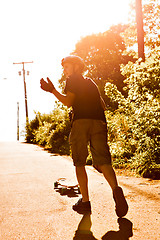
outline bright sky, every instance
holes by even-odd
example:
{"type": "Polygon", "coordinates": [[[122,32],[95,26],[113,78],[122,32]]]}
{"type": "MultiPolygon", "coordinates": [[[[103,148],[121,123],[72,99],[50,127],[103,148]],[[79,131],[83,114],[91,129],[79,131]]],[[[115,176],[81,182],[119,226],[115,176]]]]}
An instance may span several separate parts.
{"type": "Polygon", "coordinates": [[[34,63],[25,65],[25,70],[30,71],[30,75],[26,77],[29,116],[29,120],[34,118],[34,110],[43,113],[49,113],[54,107],[55,97],[48,93],[42,92],[39,86],[39,80],[43,77],[50,77],[54,84],[57,85],[62,72],[61,64],[61,59],[71,53],[74,49],[77,42],[83,36],[89,35],[93,33],[105,32],[111,25],[121,23],[126,23],[128,19],[129,5],[129,0],[79,0],[42,0],[6,0],[0,2],[0,91],[0,141],[12,141],[17,139],[17,102],[19,102],[20,108],[20,131],[24,130],[25,120],[24,90],[23,81],[23,77],[18,75],[18,72],[22,70],[22,65],[13,65],[13,62],[28,62],[33,61],[34,63]]]}

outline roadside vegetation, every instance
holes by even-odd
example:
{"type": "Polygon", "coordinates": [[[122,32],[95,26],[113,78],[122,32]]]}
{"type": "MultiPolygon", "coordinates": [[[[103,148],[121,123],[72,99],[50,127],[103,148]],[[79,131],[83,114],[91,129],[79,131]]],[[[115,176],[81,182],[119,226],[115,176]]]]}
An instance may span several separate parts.
{"type": "Polygon", "coordinates": [[[47,114],[42,114],[39,112],[35,113],[35,118],[29,122],[29,123],[26,127],[26,140],[28,143],[32,143],[37,144],[54,153],[56,153],[64,155],[69,155],[70,153],[68,138],[71,127],[71,125],[67,108],[56,102],[55,108],[54,109],[51,113],[47,114]]]}
{"type": "MultiPolygon", "coordinates": [[[[146,59],[144,63],[138,58],[135,50],[136,40],[135,22],[131,19],[129,24],[124,26],[120,25],[112,27],[104,33],[96,34],[82,38],[77,44],[73,53],[79,55],[85,60],[86,68],[85,75],[92,78],[98,85],[107,106],[106,117],[108,125],[108,139],[111,151],[114,168],[128,169],[144,177],[155,179],[160,179],[160,126],[159,124],[160,114],[160,37],[158,33],[160,30],[160,26],[158,17],[160,13],[160,7],[155,0],[150,0],[143,6],[146,54],[146,59]]],[[[57,102],[53,111],[48,114],[35,113],[35,118],[29,122],[26,128],[26,141],[30,143],[38,144],[54,153],[70,155],[70,150],[68,140],[71,124],[69,118],[68,109],[57,102]]],[[[60,86],[63,92],[64,80],[63,74],[59,82],[60,86]]]]}

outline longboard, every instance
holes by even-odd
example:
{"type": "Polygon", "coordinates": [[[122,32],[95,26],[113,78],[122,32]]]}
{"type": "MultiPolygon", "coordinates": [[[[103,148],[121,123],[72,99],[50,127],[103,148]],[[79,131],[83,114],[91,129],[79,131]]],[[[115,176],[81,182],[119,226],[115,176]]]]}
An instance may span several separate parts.
{"type": "Polygon", "coordinates": [[[55,182],[54,183],[54,189],[58,189],[61,194],[62,195],[66,194],[69,191],[75,192],[79,194],[80,193],[80,189],[78,184],[71,180],[67,180],[66,178],[60,178],[55,182]]]}

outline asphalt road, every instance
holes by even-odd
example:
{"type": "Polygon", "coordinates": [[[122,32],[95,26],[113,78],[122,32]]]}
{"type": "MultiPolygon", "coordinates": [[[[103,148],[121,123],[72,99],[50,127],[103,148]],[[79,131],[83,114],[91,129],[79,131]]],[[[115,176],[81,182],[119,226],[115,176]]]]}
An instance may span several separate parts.
{"type": "Polygon", "coordinates": [[[101,174],[97,172],[91,166],[87,166],[87,170],[89,178],[89,185],[90,197],[92,205],[92,215],[80,215],[72,210],[72,206],[78,199],[80,195],[74,194],[62,195],[53,188],[53,183],[60,177],[64,177],[68,179],[75,179],[74,167],[70,158],[65,156],[60,156],[51,154],[37,146],[24,143],[1,143],[0,144],[0,239],[3,240],[21,239],[30,240],[34,239],[39,240],[44,240],[48,239],[57,240],[85,240],[90,239],[117,240],[125,240],[129,239],[138,240],[160,240],[160,181],[152,181],[148,179],[137,178],[125,175],[118,175],[119,184],[123,187],[129,206],[129,211],[125,218],[119,219],[120,229],[114,209],[114,203],[111,190],[101,174]]]}

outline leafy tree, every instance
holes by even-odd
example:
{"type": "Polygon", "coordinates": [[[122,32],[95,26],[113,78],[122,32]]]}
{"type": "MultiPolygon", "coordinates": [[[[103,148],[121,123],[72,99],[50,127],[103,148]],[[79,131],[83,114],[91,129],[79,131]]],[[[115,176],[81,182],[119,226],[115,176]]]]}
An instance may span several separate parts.
{"type": "Polygon", "coordinates": [[[156,47],[160,46],[160,2],[156,0],[152,0],[148,1],[148,5],[146,2],[143,7],[144,17],[144,27],[145,37],[145,41],[146,47],[147,45],[149,49],[153,49],[156,47]]]}
{"type": "Polygon", "coordinates": [[[158,101],[160,100],[160,57],[159,59],[160,53],[160,47],[150,52],[150,53],[145,63],[141,62],[141,59],[136,62],[136,64],[131,63],[131,62],[127,65],[126,66],[122,65],[122,73],[125,77],[126,79],[125,81],[127,84],[129,92],[129,95],[132,100],[138,104],[142,105],[142,101],[144,101],[149,98],[153,100],[158,101]],[[137,84],[137,86],[135,89],[135,84],[137,84]]]}
{"type": "MultiPolygon", "coordinates": [[[[145,47],[147,51],[146,52],[160,46],[160,5],[159,1],[155,0],[148,0],[146,1],[142,1],[143,15],[144,35],[145,47]]],[[[135,7],[135,1],[132,0],[131,8],[131,12],[128,26],[122,34],[124,40],[127,47],[133,47],[137,42],[137,30],[136,26],[135,7]]]]}
{"type": "Polygon", "coordinates": [[[65,84],[65,80],[66,78],[63,72],[60,80],[59,78],[59,82],[58,80],[59,84],[59,86],[62,91],[63,94],[64,92],[65,84]]]}
{"type": "Polygon", "coordinates": [[[100,89],[103,96],[104,94],[104,87],[107,81],[113,83],[117,86],[118,90],[122,92],[123,95],[128,95],[123,89],[125,85],[123,81],[124,77],[120,71],[120,65],[128,63],[129,60],[133,60],[132,56],[124,55],[123,52],[126,48],[123,39],[120,35],[125,29],[126,27],[122,25],[116,25],[118,26],[113,26],[107,31],[103,33],[95,34],[82,38],[76,45],[74,53],[78,55],[84,59],[86,66],[86,76],[90,77],[96,82],[100,89]]]}
{"type": "Polygon", "coordinates": [[[134,64],[130,63],[122,67],[122,73],[126,78],[125,82],[127,83],[128,91],[128,97],[124,98],[114,85],[110,84],[106,84],[106,93],[110,98],[112,102],[117,102],[118,108],[115,112],[111,113],[109,111],[107,115],[109,130],[109,139],[115,166],[120,167],[126,167],[128,166],[144,177],[150,177],[156,179],[160,179],[160,127],[159,123],[160,111],[160,61],[159,57],[160,53],[160,48],[158,48],[151,53],[144,63],[139,60],[134,64]]]}

